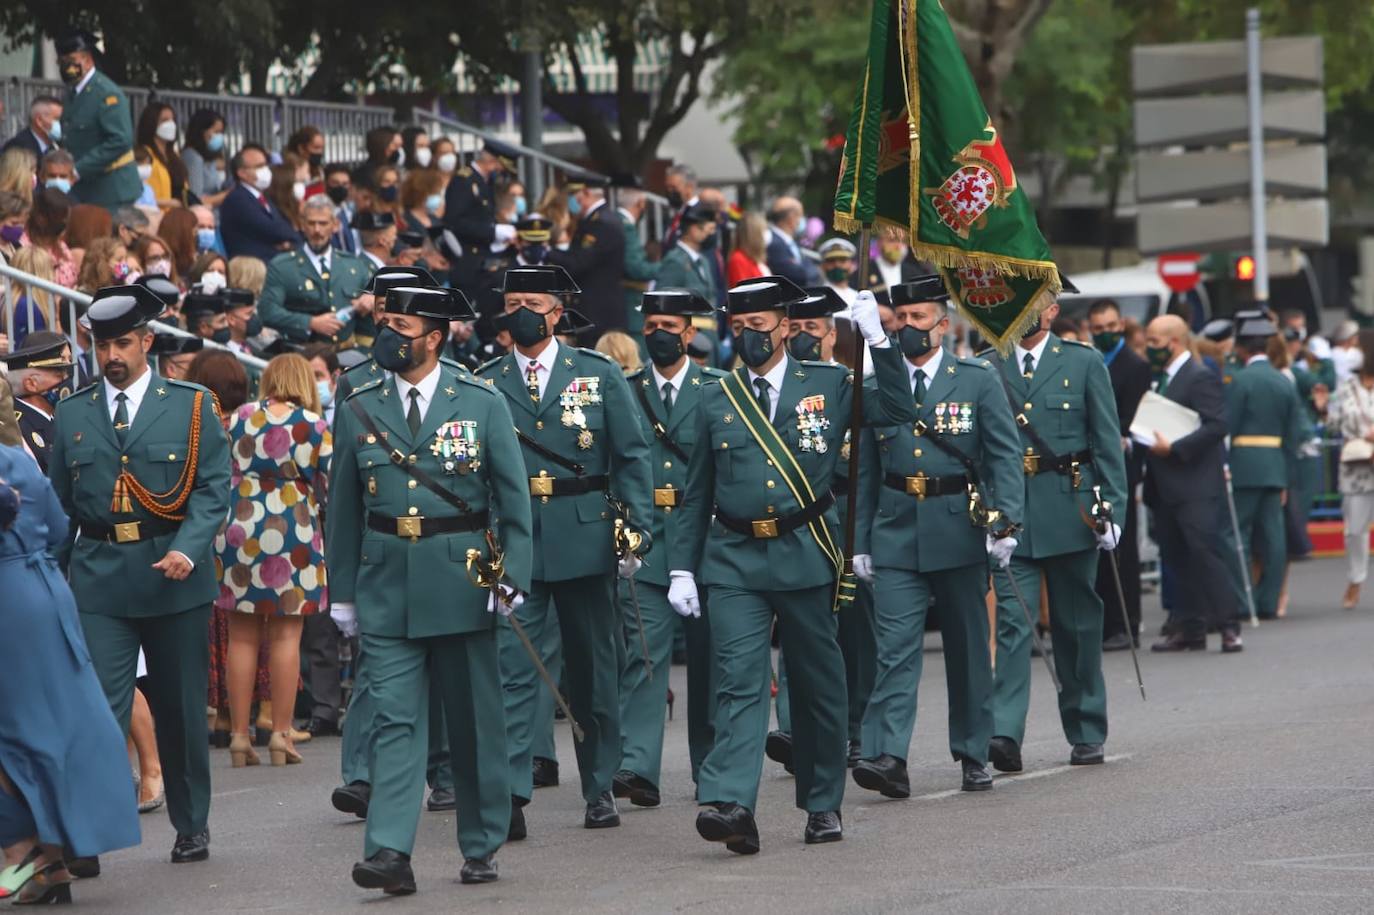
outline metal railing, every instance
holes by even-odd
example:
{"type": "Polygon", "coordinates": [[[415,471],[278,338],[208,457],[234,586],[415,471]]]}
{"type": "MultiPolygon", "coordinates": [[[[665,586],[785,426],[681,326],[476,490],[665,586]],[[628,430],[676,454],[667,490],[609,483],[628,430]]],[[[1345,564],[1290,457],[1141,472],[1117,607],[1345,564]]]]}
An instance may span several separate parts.
{"type": "Polygon", "coordinates": [[[300,127],[312,125],[320,129],[326,141],[325,158],[326,162],[341,161],[359,161],[366,158],[365,137],[367,132],[377,126],[396,125],[396,110],[390,107],[284,99],[280,100],[281,144],[285,142],[300,127]]]}
{"type": "MultiPolygon", "coordinates": [[[[69,332],[67,336],[75,353],[79,347],[75,338],[75,329],[77,325],[77,306],[89,306],[93,300],[90,295],[35,276],[0,262],[0,280],[3,284],[3,331],[13,347],[17,342],[13,334],[16,303],[15,285],[24,287],[27,313],[26,328],[33,329],[38,308],[34,305],[31,289],[38,288],[59,297],[56,309],[67,309],[69,332]]],[[[261,371],[268,365],[265,360],[242,353],[208,339],[200,338],[207,349],[223,349],[233,354],[245,367],[261,371]]],[[[196,335],[176,326],[159,321],[152,321],[149,326],[157,332],[185,338],[198,338],[196,335]]]]}

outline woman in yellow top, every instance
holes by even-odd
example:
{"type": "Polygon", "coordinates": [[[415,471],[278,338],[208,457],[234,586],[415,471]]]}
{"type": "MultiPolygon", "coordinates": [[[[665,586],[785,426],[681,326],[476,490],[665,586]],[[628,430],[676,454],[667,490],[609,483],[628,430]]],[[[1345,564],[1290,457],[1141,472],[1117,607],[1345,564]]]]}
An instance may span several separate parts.
{"type": "Polygon", "coordinates": [[[177,149],[178,133],[174,110],[163,102],[149,102],[139,119],[136,134],[136,142],[151,154],[152,173],[146,181],[154,193],[158,206],[164,210],[189,204],[188,172],[177,149]]]}

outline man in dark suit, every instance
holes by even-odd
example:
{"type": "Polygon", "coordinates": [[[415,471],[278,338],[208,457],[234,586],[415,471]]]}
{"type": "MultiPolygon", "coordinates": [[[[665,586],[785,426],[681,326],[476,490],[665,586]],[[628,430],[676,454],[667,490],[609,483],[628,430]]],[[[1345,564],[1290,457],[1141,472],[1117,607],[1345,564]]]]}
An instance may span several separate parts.
{"type": "Polygon", "coordinates": [[[1149,365],[1125,344],[1124,326],[1118,304],[1105,298],[1089,308],[1088,319],[1093,344],[1102,355],[1107,366],[1112,384],[1125,454],[1127,497],[1117,516],[1122,526],[1122,538],[1116,552],[1129,625],[1127,633],[1110,561],[1099,562],[1095,589],[1104,603],[1103,651],[1115,651],[1129,648],[1133,639],[1138,645],[1140,626],[1140,589],[1137,506],[1134,493],[1144,474],[1145,448],[1130,444],[1129,429],[1141,399],[1151,386],[1152,374],[1149,365]]]}
{"type": "Polygon", "coordinates": [[[62,103],[58,98],[47,95],[39,95],[30,104],[30,123],[6,143],[0,152],[7,152],[13,148],[23,148],[33,153],[36,162],[41,160],[48,151],[56,147],[61,138],[61,129],[62,103]]]}
{"type": "Polygon", "coordinates": [[[607,178],[589,175],[569,182],[567,187],[573,194],[571,211],[581,214],[567,250],[550,249],[545,256],[545,262],[563,267],[581,289],[578,307],[602,333],[612,330],[623,330],[628,326],[621,281],[624,267],[625,237],[623,224],[613,208],[607,205],[606,192],[607,178]]]}
{"type": "Polygon", "coordinates": [[[805,220],[803,207],[800,201],[791,197],[780,197],[774,202],[767,215],[769,231],[766,253],[767,266],[772,274],[783,276],[799,286],[820,285],[819,270],[805,259],[796,237],[805,220]]]}
{"type": "Polygon", "coordinates": [[[494,182],[502,172],[516,174],[518,154],[517,150],[494,141],[488,141],[474,156],[471,163],[456,170],[446,189],[443,227],[453,240],[445,240],[448,248],[460,252],[460,256],[453,260],[449,276],[451,285],[464,291],[470,301],[475,302],[485,298],[481,282],[483,261],[493,254],[491,247],[493,242],[513,242],[516,233],[514,225],[496,221],[494,182]]]}
{"type": "Polygon", "coordinates": [[[289,250],[300,243],[300,236],[290,222],[264,194],[272,179],[266,151],[259,145],[247,144],[232,157],[231,166],[237,182],[223,200],[220,210],[220,229],[227,257],[251,256],[268,263],[279,253],[289,250]]]}
{"type": "Polygon", "coordinates": [[[1226,427],[1224,394],[1218,377],[1190,354],[1188,325],[1177,315],[1165,315],[1152,320],[1146,330],[1148,363],[1155,374],[1160,394],[1200,414],[1200,428],[1172,443],[1157,432],[1146,459],[1144,501],[1152,510],[1163,559],[1172,565],[1185,583],[1176,616],[1178,626],[1151,650],[1163,652],[1205,650],[1208,627],[1215,626],[1221,633],[1224,654],[1242,650],[1231,578],[1221,551],[1225,493],[1226,427]]]}

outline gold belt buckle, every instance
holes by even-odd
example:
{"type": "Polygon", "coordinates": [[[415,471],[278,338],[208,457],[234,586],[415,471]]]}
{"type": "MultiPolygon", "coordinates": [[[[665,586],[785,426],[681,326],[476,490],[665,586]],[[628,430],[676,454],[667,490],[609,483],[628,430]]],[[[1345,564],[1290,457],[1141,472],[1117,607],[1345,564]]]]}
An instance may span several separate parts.
{"type": "Polygon", "coordinates": [[[419,538],[422,534],[422,526],[423,516],[396,517],[396,530],[397,536],[410,538],[413,542],[419,538]]]}
{"type": "Polygon", "coordinates": [[[657,507],[675,507],[677,503],[677,498],[679,491],[670,486],[663,488],[658,488],[654,489],[654,505],[657,507]]]}
{"type": "Polygon", "coordinates": [[[529,482],[531,495],[548,497],[553,495],[553,490],[554,478],[548,476],[546,472],[541,471],[539,476],[530,478],[529,482]]]}
{"type": "Polygon", "coordinates": [[[905,478],[905,483],[906,493],[910,495],[915,495],[919,500],[923,500],[926,496],[926,483],[928,479],[923,472],[913,476],[909,476],[905,478]]]}
{"type": "Polygon", "coordinates": [[[114,525],[115,543],[123,543],[138,542],[141,538],[139,521],[119,523],[114,525]]]}
{"type": "Polygon", "coordinates": [[[1032,476],[1039,472],[1039,463],[1040,455],[1033,453],[1028,453],[1022,457],[1023,469],[1024,474],[1032,476]]]}
{"type": "Polygon", "coordinates": [[[779,534],[777,523],[775,519],[765,519],[751,521],[753,537],[761,539],[768,539],[777,538],[779,534]]]}

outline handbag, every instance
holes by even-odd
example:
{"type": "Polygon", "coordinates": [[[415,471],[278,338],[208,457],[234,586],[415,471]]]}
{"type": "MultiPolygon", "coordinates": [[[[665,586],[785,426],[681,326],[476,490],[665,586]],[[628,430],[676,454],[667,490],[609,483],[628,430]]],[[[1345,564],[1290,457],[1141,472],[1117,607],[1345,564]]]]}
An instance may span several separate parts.
{"type": "Polygon", "coordinates": [[[1344,464],[1369,462],[1374,459],[1374,444],[1363,438],[1346,440],[1342,445],[1340,452],[1340,462],[1344,464]]]}

